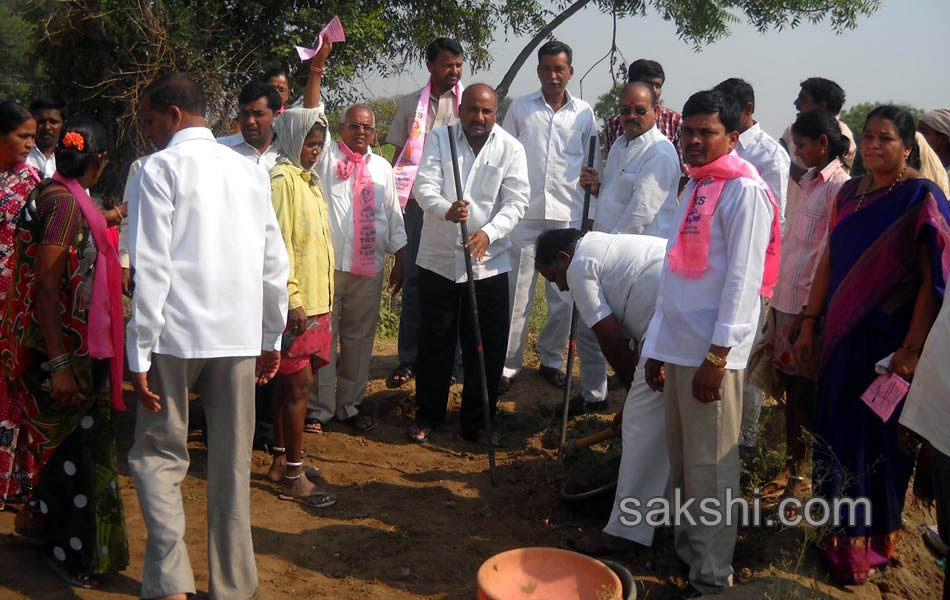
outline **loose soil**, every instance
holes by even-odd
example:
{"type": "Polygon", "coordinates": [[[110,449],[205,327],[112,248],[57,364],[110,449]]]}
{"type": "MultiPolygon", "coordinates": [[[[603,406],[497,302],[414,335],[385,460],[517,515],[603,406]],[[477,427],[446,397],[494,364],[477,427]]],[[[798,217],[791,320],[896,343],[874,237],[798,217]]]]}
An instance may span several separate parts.
{"type": "MultiPolygon", "coordinates": [[[[383,380],[396,364],[394,341],[378,341],[365,408],[380,421],[374,432],[359,436],[342,424],[332,423],[327,434],[306,436],[308,460],[322,469],[326,489],[339,497],[335,507],[314,511],[278,499],[273,486],[263,479],[270,457],[262,452],[254,452],[251,513],[262,599],[474,599],[476,571],[482,562],[495,553],[524,546],[567,546],[584,532],[603,525],[603,518],[568,509],[558,498],[565,474],[556,461],[554,408],[562,395],[528,367],[501,401],[498,422],[507,446],[497,451],[499,487],[490,486],[485,451],[457,437],[461,385],[452,387],[448,422],[423,446],[408,442],[404,433],[410,422],[413,389],[387,390],[383,380]]],[[[830,583],[808,541],[812,535],[807,528],[741,530],[734,563],[737,584],[720,598],[937,599],[943,577],[916,531],[917,524],[935,522],[932,511],[907,504],[904,536],[897,550],[897,564],[884,579],[859,587],[840,588],[830,583]]],[[[113,600],[138,597],[146,532],[125,458],[131,442],[132,411],[117,419],[121,480],[132,560],[126,572],[106,578],[102,590],[72,590],[51,574],[38,550],[21,545],[5,534],[0,541],[0,598],[113,600]]],[[[197,434],[190,445],[192,465],[181,487],[188,524],[186,537],[201,599],[207,597],[206,451],[197,434]]],[[[639,580],[639,598],[664,599],[673,597],[686,582],[673,557],[671,530],[661,529],[652,550],[617,557],[639,580]]],[[[612,414],[574,419],[571,434],[590,433],[608,426],[612,414]]],[[[765,440],[776,438],[780,411],[765,409],[765,440]]],[[[0,512],[0,532],[12,532],[13,512],[0,512]]],[[[765,447],[752,464],[779,464],[765,447]]],[[[610,396],[612,413],[621,408],[623,393],[615,390],[610,396]]],[[[616,453],[615,442],[594,450],[616,453]]],[[[583,459],[570,468],[583,471],[583,459]]],[[[749,482],[762,475],[744,474],[749,482]]]]}

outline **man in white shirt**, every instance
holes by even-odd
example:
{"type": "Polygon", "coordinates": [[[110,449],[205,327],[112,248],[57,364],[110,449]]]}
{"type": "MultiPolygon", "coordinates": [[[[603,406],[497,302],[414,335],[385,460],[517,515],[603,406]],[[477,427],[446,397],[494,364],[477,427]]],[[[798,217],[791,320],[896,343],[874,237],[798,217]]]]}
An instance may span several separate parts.
{"type": "Polygon", "coordinates": [[[622,435],[623,449],[613,511],[605,528],[579,539],[577,550],[590,554],[601,554],[652,545],[654,528],[643,519],[636,523],[625,511],[623,502],[629,497],[645,507],[649,499],[666,496],[670,473],[666,442],[664,395],[647,387],[639,360],[640,346],[653,314],[665,255],[666,241],[661,238],[643,235],[617,235],[595,232],[586,233],[583,238],[577,229],[544,231],[537,241],[536,266],[543,276],[562,290],[569,290],[584,325],[591,328],[602,351],[628,389],[624,407],[614,420],[614,426],[622,435]]]}
{"type": "Polygon", "coordinates": [[[275,165],[277,158],[277,149],[272,145],[273,137],[271,125],[282,105],[279,93],[272,87],[262,82],[252,81],[243,87],[238,98],[239,109],[238,120],[240,132],[217,138],[217,141],[258,164],[268,171],[275,165]]]}
{"type": "MultiPolygon", "coordinates": [[[[534,262],[534,244],[542,231],[572,227],[580,228],[583,209],[584,191],[578,181],[581,170],[587,161],[590,138],[598,134],[593,110],[588,103],[571,95],[567,88],[573,74],[571,47],[559,41],[551,41],[539,47],[537,72],[542,89],[512,101],[504,122],[504,128],[523,144],[528,162],[528,174],[531,194],[527,211],[511,235],[511,271],[509,275],[509,291],[512,315],[500,393],[504,393],[522,369],[528,319],[534,297],[537,278],[534,262]]],[[[538,339],[540,364],[539,373],[555,387],[564,388],[563,357],[569,335],[571,307],[551,286],[545,286],[547,317],[538,339]]],[[[599,143],[595,143],[595,166],[600,164],[599,143]]],[[[592,206],[589,219],[595,214],[592,206]]]]}
{"type": "MultiPolygon", "coordinates": [[[[935,499],[937,522],[936,539],[926,540],[931,547],[942,547],[944,560],[950,559],[946,549],[950,544],[950,404],[947,400],[950,396],[950,375],[945,364],[946,357],[950,351],[950,303],[945,300],[927,339],[913,377],[913,381],[901,413],[899,421],[902,429],[906,428],[922,439],[925,448],[921,448],[921,452],[929,450],[931,454],[930,473],[916,472],[916,477],[930,477],[935,499]]],[[[943,599],[950,599],[950,568],[944,573],[943,599]]],[[[900,431],[899,439],[907,437],[906,432],[900,431]]],[[[925,539],[933,534],[924,533],[925,539]]]]}
{"type": "Polygon", "coordinates": [[[289,270],[287,253],[270,200],[270,181],[266,171],[218,144],[205,124],[206,98],[201,88],[184,74],[172,73],[161,76],[143,91],[139,115],[146,138],[161,150],[149,156],[127,184],[125,198],[129,205],[130,253],[137,288],[132,301],[133,317],[127,328],[127,353],[133,386],[141,404],[136,415],[135,441],[128,457],[147,531],[141,597],[183,600],[196,589],[184,539],[185,521],[180,485],[188,470],[188,394],[193,390],[200,394],[207,424],[208,450],[208,498],[209,590],[212,600],[245,600],[256,595],[258,586],[249,515],[251,445],[254,423],[254,386],[268,381],[277,371],[288,306],[286,286],[289,270]]]}
{"type": "Polygon", "coordinates": [[[684,104],[682,138],[684,157],[692,174],[682,197],[661,278],[655,312],[644,343],[645,378],[651,388],[664,390],[672,488],[685,502],[694,499],[689,513],[698,519],[697,505],[705,498],[718,500],[723,519],[717,526],[682,520],[674,525],[675,552],[689,567],[690,593],[713,593],[732,583],[731,562],[737,534],[737,511],[726,503],[727,490],[731,497],[740,497],[738,443],[744,371],[753,342],[760,309],[760,291],[763,279],[773,223],[773,209],[763,184],[748,177],[709,179],[702,173],[722,164],[738,143],[739,109],[732,98],[716,90],[696,93],[684,104]],[[717,203],[705,196],[693,198],[698,184],[714,193],[718,181],[723,182],[717,203]],[[680,259],[696,271],[684,271],[672,265],[674,255],[680,259]],[[732,509],[733,520],[727,524],[724,511],[732,509]],[[696,256],[697,245],[704,246],[704,257],[696,256]],[[704,261],[699,267],[694,263],[699,257],[704,261]]]}
{"type": "Polygon", "coordinates": [[[56,170],[55,150],[64,125],[65,113],[65,105],[61,101],[46,97],[41,97],[32,101],[29,106],[30,112],[36,122],[36,133],[34,143],[26,162],[35,168],[42,177],[49,178],[55,174],[56,170]]]}
{"type": "Polygon", "coordinates": [[[652,85],[638,81],[627,85],[622,92],[620,104],[620,115],[624,128],[624,135],[617,139],[609,152],[602,186],[595,170],[585,170],[581,183],[589,183],[597,195],[597,217],[594,222],[594,230],[609,233],[644,234],[667,238],[677,206],[677,196],[679,181],[682,174],[678,154],[669,139],[656,127],[658,100],[652,85]]]}
{"type": "Polygon", "coordinates": [[[494,123],[498,100],[490,86],[478,83],[464,90],[460,109],[461,123],[431,131],[414,185],[414,196],[425,214],[418,257],[421,312],[426,316],[421,325],[416,390],[417,413],[415,423],[408,432],[411,440],[422,444],[445,417],[455,346],[460,336],[464,369],[467,374],[462,394],[461,429],[464,439],[486,443],[483,407],[463,245],[471,252],[490,408],[493,418],[508,336],[508,274],[510,270],[510,235],[527,208],[529,192],[526,156],[522,144],[494,123]],[[456,140],[463,198],[457,198],[449,136],[456,140]],[[470,239],[461,240],[459,223],[466,221],[470,239]]]}
{"type": "Polygon", "coordinates": [[[397,146],[392,161],[397,170],[396,176],[402,181],[404,191],[400,199],[403,210],[407,240],[398,343],[399,364],[386,381],[389,388],[401,387],[413,378],[418,358],[421,321],[419,298],[417,259],[423,222],[423,211],[411,191],[416,172],[412,152],[408,151],[416,139],[420,145],[427,141],[431,132],[436,128],[457,123],[459,119],[459,105],[462,86],[461,80],[464,58],[463,47],[456,40],[449,38],[437,38],[428,45],[425,52],[426,64],[430,77],[425,87],[403,97],[398,106],[386,137],[386,142],[397,146]],[[428,99],[424,107],[420,107],[423,94],[427,94],[428,99]],[[424,115],[418,115],[420,108],[424,108],[424,115]]]}
{"type": "MultiPolygon", "coordinates": [[[[785,210],[791,161],[782,144],[767,134],[753,118],[754,106],[754,91],[751,85],[742,79],[730,78],[717,85],[715,89],[732,97],[738,102],[740,109],[739,139],[735,149],[737,155],[755,166],[763,180],[767,183],[780,209],[780,223],[784,232],[785,210]]],[[[742,419],[740,434],[740,447],[747,450],[755,447],[757,443],[757,427],[764,395],[761,389],[752,384],[747,384],[743,390],[742,419]]],[[[764,328],[768,306],[768,298],[763,298],[756,331],[755,345],[758,341],[764,328]]]]}
{"type": "MultiPolygon", "coordinates": [[[[386,159],[372,152],[371,146],[375,138],[375,116],[369,105],[357,104],[347,109],[339,126],[340,141],[327,143],[312,170],[318,174],[328,211],[329,226],[334,252],[334,286],[331,354],[327,365],[318,372],[318,383],[308,405],[308,419],[316,419],[322,425],[335,417],[362,434],[375,428],[374,417],[360,412],[359,408],[367,386],[381,298],[385,255],[392,254],[396,257],[388,282],[394,294],[402,287],[406,236],[402,214],[396,193],[392,167],[386,159]],[[343,178],[347,161],[357,157],[364,163],[373,187],[372,219],[374,224],[372,240],[362,246],[357,227],[359,220],[354,194],[360,167],[356,166],[343,178]],[[372,255],[373,273],[364,272],[358,264],[359,255],[364,252],[372,255]]],[[[304,92],[304,107],[321,107],[319,78],[312,75],[304,92]]],[[[332,45],[326,43],[314,60],[321,69],[332,45]]]]}

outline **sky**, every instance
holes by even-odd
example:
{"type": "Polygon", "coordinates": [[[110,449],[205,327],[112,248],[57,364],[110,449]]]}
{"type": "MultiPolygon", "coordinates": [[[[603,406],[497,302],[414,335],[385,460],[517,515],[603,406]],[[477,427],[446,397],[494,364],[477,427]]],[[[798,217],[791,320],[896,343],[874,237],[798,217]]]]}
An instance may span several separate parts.
{"type": "MultiPolygon", "coordinates": [[[[662,103],[679,111],[691,93],[710,88],[727,77],[741,77],[753,85],[756,93],[755,117],[767,131],[777,138],[796,115],[793,103],[803,79],[818,75],[838,82],[848,95],[845,108],[866,101],[894,101],[926,109],[950,107],[950,53],[946,44],[946,27],[950,20],[950,0],[883,0],[881,8],[870,17],[861,17],[856,28],[836,36],[829,23],[805,24],[794,30],[761,34],[746,24],[734,24],[729,36],[697,52],[688,44],[677,38],[674,25],[664,21],[649,7],[645,17],[621,19],[618,23],[618,47],[627,63],[642,57],[660,61],[667,75],[662,103]]],[[[573,48],[575,75],[569,87],[572,94],[580,96],[580,76],[610,49],[612,18],[590,6],[567,20],[553,34],[573,48]]],[[[491,48],[495,60],[490,68],[473,74],[466,69],[462,82],[482,81],[496,86],[526,41],[523,37],[506,40],[500,30],[491,48]]],[[[424,85],[428,75],[423,64],[398,77],[367,81],[368,87],[378,97],[407,93],[424,85]]],[[[583,98],[592,104],[612,86],[608,61],[603,61],[583,81],[583,98]]],[[[539,89],[534,56],[522,67],[509,92],[514,97],[539,89]]]]}

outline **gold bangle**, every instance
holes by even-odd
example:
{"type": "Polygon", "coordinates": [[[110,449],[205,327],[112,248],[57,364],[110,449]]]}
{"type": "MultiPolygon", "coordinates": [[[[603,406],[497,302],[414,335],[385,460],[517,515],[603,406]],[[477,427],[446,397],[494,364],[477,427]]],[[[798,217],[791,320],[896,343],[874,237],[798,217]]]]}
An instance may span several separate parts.
{"type": "Polygon", "coordinates": [[[708,351],[705,356],[705,360],[717,367],[722,368],[727,365],[727,359],[720,357],[712,352],[708,351]]]}

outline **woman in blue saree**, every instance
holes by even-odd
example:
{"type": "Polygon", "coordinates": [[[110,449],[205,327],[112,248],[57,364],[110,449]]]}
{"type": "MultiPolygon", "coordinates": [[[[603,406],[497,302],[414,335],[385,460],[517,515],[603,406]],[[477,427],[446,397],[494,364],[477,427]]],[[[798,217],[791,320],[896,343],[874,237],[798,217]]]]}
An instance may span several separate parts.
{"type": "Polygon", "coordinates": [[[794,352],[804,365],[811,357],[819,331],[823,339],[814,448],[815,495],[830,501],[836,498],[868,498],[870,515],[861,503],[853,511],[846,505],[828,510],[840,520],[827,526],[818,545],[835,581],[844,584],[862,584],[888,566],[899,538],[905,494],[913,469],[913,459],[902,452],[898,444],[897,431],[902,402],[885,422],[859,398],[876,378],[875,364],[893,354],[889,370],[909,381],[913,376],[922,346],[940,308],[950,264],[950,209],[941,190],[914,170],[914,122],[908,111],[886,104],[875,109],[867,116],[860,144],[861,154],[869,175],[847,181],[838,193],[828,247],[818,269],[794,352]]]}

